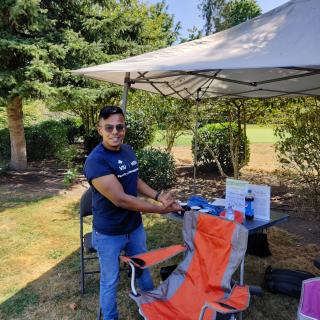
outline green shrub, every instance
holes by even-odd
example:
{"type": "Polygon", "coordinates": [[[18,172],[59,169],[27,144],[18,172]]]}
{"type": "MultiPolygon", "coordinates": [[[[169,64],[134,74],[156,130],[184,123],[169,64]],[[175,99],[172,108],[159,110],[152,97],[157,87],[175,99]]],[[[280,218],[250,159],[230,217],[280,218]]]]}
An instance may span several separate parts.
{"type": "MultiPolygon", "coordinates": [[[[28,161],[36,161],[46,159],[56,158],[57,153],[61,152],[68,144],[68,127],[63,123],[59,121],[49,120],[36,125],[25,127],[25,134],[27,153],[27,157],[28,161]]],[[[10,140],[9,131],[7,128],[0,130],[0,159],[10,159],[11,154],[10,145],[10,140]]]]}
{"type": "MultiPolygon", "coordinates": [[[[223,123],[219,124],[208,124],[198,130],[199,139],[198,140],[198,161],[200,165],[218,168],[213,158],[211,153],[205,149],[206,144],[204,143],[206,142],[217,157],[224,171],[229,173],[233,172],[233,167],[231,158],[231,154],[229,145],[230,141],[229,136],[229,127],[227,123],[223,123]]],[[[245,143],[245,138],[244,134],[241,138],[240,142],[239,161],[240,167],[247,163],[249,158],[249,142],[245,143]],[[245,151],[245,145],[247,149],[245,153],[245,151]]],[[[234,138],[236,139],[237,129],[236,125],[234,124],[231,126],[234,138]]],[[[194,156],[194,144],[195,142],[193,137],[192,145],[193,154],[194,156]]]]}
{"type": "Polygon", "coordinates": [[[60,119],[60,123],[67,127],[67,135],[68,143],[70,144],[74,144],[76,139],[80,134],[80,129],[75,120],[76,119],[66,118],[61,120],[60,119]]]}
{"type": "Polygon", "coordinates": [[[126,122],[127,130],[125,138],[125,143],[129,144],[135,151],[142,149],[147,146],[151,144],[154,138],[155,134],[155,128],[144,116],[142,112],[137,111],[134,113],[127,113],[126,118],[126,122]]]}
{"type": "Polygon", "coordinates": [[[8,128],[5,128],[0,130],[0,160],[9,160],[11,155],[10,136],[8,128]]]}
{"type": "Polygon", "coordinates": [[[65,173],[64,174],[63,182],[65,186],[69,186],[73,183],[74,183],[78,176],[78,169],[75,167],[70,169],[65,173]]]}
{"type": "Polygon", "coordinates": [[[86,152],[86,154],[88,154],[92,151],[95,146],[99,144],[102,140],[102,138],[99,134],[96,129],[91,129],[90,131],[84,134],[83,138],[84,148],[86,152]]]}
{"type": "Polygon", "coordinates": [[[156,190],[160,190],[170,188],[174,183],[176,178],[175,165],[174,160],[171,154],[157,149],[149,148],[137,151],[137,155],[139,166],[139,177],[143,180],[149,185],[156,190]]]}
{"type": "Polygon", "coordinates": [[[55,153],[55,157],[64,165],[68,168],[72,168],[74,164],[73,163],[73,162],[77,156],[78,152],[78,150],[76,146],[74,145],[68,145],[67,147],[61,148],[55,153]]]}
{"type": "Polygon", "coordinates": [[[317,197],[316,201],[320,201],[320,154],[319,150],[320,142],[320,104],[310,99],[307,99],[305,106],[300,105],[292,105],[290,110],[283,119],[281,124],[276,125],[275,133],[279,140],[276,145],[276,148],[280,162],[285,169],[288,169],[295,174],[295,178],[298,183],[308,187],[308,193],[317,197]]]}
{"type": "Polygon", "coordinates": [[[0,176],[6,172],[9,168],[9,162],[6,160],[0,160],[0,176]]]}
{"type": "Polygon", "coordinates": [[[61,123],[57,121],[52,120],[48,120],[41,123],[37,125],[25,128],[25,133],[27,148],[27,157],[28,161],[36,161],[45,159],[56,158],[56,154],[61,150],[65,148],[68,144],[67,133],[67,127],[61,123]]]}

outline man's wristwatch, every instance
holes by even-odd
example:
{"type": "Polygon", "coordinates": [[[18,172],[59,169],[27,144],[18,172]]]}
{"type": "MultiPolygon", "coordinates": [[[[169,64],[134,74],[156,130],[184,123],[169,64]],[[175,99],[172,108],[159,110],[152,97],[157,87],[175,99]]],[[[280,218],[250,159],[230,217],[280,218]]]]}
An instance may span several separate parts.
{"type": "Polygon", "coordinates": [[[158,201],[158,199],[162,191],[158,191],[155,196],[154,200],[158,201]]]}

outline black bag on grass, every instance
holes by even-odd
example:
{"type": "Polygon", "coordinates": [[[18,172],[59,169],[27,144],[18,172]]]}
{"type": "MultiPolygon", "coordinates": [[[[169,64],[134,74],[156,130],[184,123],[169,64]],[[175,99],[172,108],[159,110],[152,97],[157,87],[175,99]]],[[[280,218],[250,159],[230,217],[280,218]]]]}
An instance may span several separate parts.
{"type": "Polygon", "coordinates": [[[248,242],[247,249],[246,253],[260,257],[266,257],[271,255],[271,250],[270,252],[269,245],[267,235],[266,233],[260,233],[262,232],[259,233],[249,234],[248,238],[248,242]]]}
{"type": "Polygon", "coordinates": [[[293,297],[299,298],[301,293],[302,281],[310,278],[314,278],[316,276],[311,273],[304,271],[300,270],[282,269],[274,269],[270,266],[268,266],[265,271],[265,277],[264,279],[266,288],[273,293],[279,293],[293,297]]]}

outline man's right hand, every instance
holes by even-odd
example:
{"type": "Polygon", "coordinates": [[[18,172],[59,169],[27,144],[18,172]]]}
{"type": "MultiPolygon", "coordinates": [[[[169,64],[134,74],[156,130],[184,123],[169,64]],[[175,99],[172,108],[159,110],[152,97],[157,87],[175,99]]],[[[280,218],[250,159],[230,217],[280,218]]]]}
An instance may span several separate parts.
{"type": "Polygon", "coordinates": [[[165,214],[171,212],[184,211],[184,209],[174,200],[170,200],[172,201],[168,201],[165,205],[160,206],[161,210],[160,212],[161,214],[165,214]]]}

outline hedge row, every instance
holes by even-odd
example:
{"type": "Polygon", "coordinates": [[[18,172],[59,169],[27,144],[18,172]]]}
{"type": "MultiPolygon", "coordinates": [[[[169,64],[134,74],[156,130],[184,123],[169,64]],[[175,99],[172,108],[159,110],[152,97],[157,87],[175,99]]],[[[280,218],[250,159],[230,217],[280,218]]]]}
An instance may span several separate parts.
{"type": "MultiPolygon", "coordinates": [[[[217,157],[222,167],[225,172],[229,173],[233,172],[233,167],[231,157],[230,146],[229,148],[230,140],[230,128],[233,135],[234,139],[236,139],[237,132],[237,128],[235,124],[230,127],[228,123],[219,123],[217,124],[208,124],[202,127],[198,131],[198,150],[197,155],[198,161],[201,165],[209,167],[214,169],[218,169],[216,163],[212,155],[205,146],[208,146],[212,150],[217,157]]],[[[241,166],[247,163],[249,159],[249,143],[244,134],[240,137],[239,162],[240,166],[241,166]]],[[[194,147],[195,141],[194,138],[192,142],[193,150],[193,154],[195,157],[194,147]]]]}
{"type": "MultiPolygon", "coordinates": [[[[74,121],[70,119],[66,119],[59,121],[49,120],[33,126],[25,127],[25,135],[27,150],[27,157],[28,161],[36,161],[55,158],[57,154],[70,144],[74,143],[75,139],[79,132],[78,128],[74,121]]],[[[5,129],[0,130],[0,156],[2,160],[9,160],[11,155],[9,131],[6,127],[5,129]]]]}

